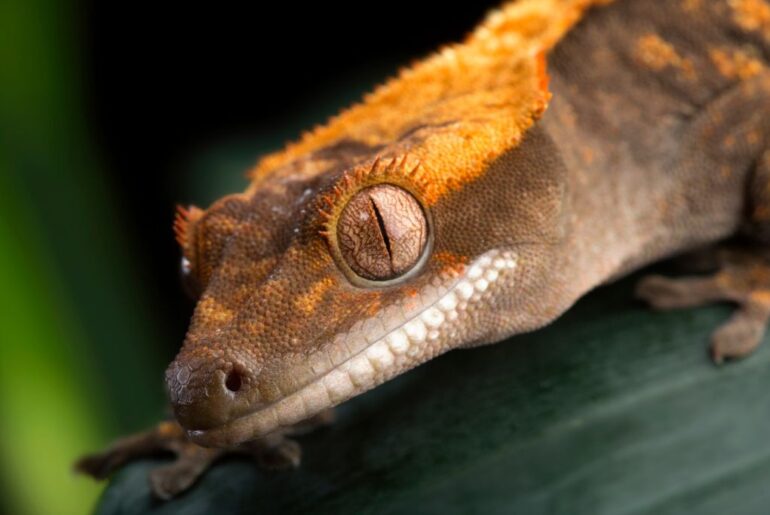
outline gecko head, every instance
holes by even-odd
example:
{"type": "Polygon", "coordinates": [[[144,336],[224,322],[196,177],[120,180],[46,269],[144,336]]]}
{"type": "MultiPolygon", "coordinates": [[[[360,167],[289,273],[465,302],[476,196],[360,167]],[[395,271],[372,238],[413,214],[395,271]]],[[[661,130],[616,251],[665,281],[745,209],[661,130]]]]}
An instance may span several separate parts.
{"type": "Polygon", "coordinates": [[[551,1],[521,0],[494,12],[460,44],[449,45],[399,73],[349,108],[258,163],[247,192],[222,199],[204,211],[192,208],[183,212],[175,225],[184,253],[183,267],[199,300],[182,349],[167,370],[166,381],[177,418],[193,440],[208,446],[226,446],[265,435],[298,422],[371,388],[449,349],[494,341],[550,322],[574,300],[566,289],[574,272],[558,266],[565,249],[565,168],[556,145],[537,124],[549,102],[546,54],[593,2],[579,1],[555,9],[551,1]]]}
{"type": "Polygon", "coordinates": [[[548,138],[535,129],[519,146],[486,164],[483,173],[459,187],[436,190],[429,166],[406,155],[387,156],[387,149],[358,149],[355,159],[348,155],[334,164],[323,161],[323,174],[304,168],[264,177],[243,194],[225,197],[206,210],[184,210],[177,222],[177,236],[183,247],[186,277],[200,296],[184,345],[165,376],[177,418],[195,441],[203,445],[224,446],[255,438],[298,422],[365,391],[449,349],[483,343],[542,324],[540,313],[531,307],[538,297],[545,297],[551,247],[560,235],[563,192],[561,165],[548,138]]]}
{"type": "Polygon", "coordinates": [[[565,167],[553,142],[536,124],[550,100],[545,53],[578,16],[586,1],[563,11],[564,24],[552,21],[554,9],[539,0],[510,3],[458,45],[449,46],[399,74],[354,105],[276,153],[264,157],[251,174],[252,184],[245,193],[226,197],[205,210],[186,210],[176,223],[190,282],[200,296],[185,342],[165,377],[177,418],[193,440],[203,445],[225,446],[266,435],[334,406],[450,349],[494,341],[514,333],[533,329],[555,318],[570,302],[562,288],[569,273],[554,264],[564,232],[565,167]]]}

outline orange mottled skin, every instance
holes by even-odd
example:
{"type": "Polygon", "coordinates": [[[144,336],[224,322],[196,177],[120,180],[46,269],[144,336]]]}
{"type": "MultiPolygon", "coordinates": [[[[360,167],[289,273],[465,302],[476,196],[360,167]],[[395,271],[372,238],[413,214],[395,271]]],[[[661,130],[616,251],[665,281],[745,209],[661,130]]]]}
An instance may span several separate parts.
{"type": "Polygon", "coordinates": [[[715,333],[711,349],[715,361],[748,355],[761,341],[770,313],[770,11],[766,0],[657,0],[653,1],[519,0],[494,12],[460,44],[448,46],[410,67],[347,110],[255,165],[247,191],[220,199],[207,209],[182,209],[174,227],[184,254],[189,286],[200,297],[185,342],[165,377],[180,430],[155,430],[81,462],[80,468],[101,477],[135,453],[173,446],[181,462],[151,476],[155,493],[167,498],[189,486],[206,466],[225,452],[249,452],[270,465],[299,463],[299,448],[284,436],[299,425],[328,420],[328,409],[446,351],[492,342],[549,324],[589,290],[651,262],[741,234],[743,245],[716,253],[720,270],[713,276],[672,279],[651,276],[640,283],[637,294],[660,310],[726,299],[738,305],[734,318],[715,333]],[[402,227],[418,227],[429,232],[416,251],[402,227]],[[380,257],[398,260],[399,275],[379,278],[394,262],[377,262],[380,257]],[[409,205],[410,224],[399,224],[398,205],[409,205]],[[377,273],[361,278],[357,255],[377,273]],[[353,214],[341,215],[349,204],[357,206],[353,214]]]}

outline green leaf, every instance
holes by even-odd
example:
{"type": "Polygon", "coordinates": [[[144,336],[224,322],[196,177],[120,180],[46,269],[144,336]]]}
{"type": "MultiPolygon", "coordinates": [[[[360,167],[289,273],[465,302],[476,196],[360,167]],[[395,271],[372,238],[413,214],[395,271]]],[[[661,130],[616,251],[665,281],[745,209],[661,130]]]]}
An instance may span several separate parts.
{"type": "Polygon", "coordinates": [[[162,361],[152,350],[160,337],[152,322],[153,307],[136,276],[136,271],[120,229],[105,177],[88,133],[76,48],[78,4],[51,0],[10,0],[0,2],[0,227],[0,473],[4,494],[0,498],[8,513],[20,514],[81,514],[92,506],[103,486],[74,475],[71,468],[76,456],[104,444],[121,429],[149,422],[160,414],[162,361]]]}
{"type": "Polygon", "coordinates": [[[663,314],[651,312],[631,298],[635,277],[592,293],[556,323],[543,330],[484,348],[451,352],[343,406],[338,424],[303,439],[304,463],[298,471],[265,473],[246,461],[232,460],[217,464],[190,493],[168,503],[150,501],[146,473],[159,462],[139,462],[120,472],[102,498],[98,514],[156,513],[442,513],[571,514],[766,513],[770,502],[770,442],[767,436],[770,425],[770,350],[767,345],[751,358],[719,368],[709,362],[706,350],[710,332],[730,313],[725,306],[663,314]]]}

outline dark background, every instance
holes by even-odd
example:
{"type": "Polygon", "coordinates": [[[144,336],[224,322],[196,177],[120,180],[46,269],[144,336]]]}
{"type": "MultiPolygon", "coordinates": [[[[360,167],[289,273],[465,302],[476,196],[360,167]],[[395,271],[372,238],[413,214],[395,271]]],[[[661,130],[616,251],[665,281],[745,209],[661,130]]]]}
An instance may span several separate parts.
{"type": "Polygon", "coordinates": [[[75,457],[102,448],[115,438],[151,426],[164,415],[163,370],[181,344],[193,305],[183,294],[178,281],[179,252],[171,230],[175,204],[195,203],[204,207],[223,194],[246,188],[244,173],[263,154],[276,149],[355,100],[403,66],[446,43],[460,40],[496,2],[488,1],[451,6],[439,1],[342,4],[277,2],[266,3],[120,2],[64,0],[7,0],[0,3],[0,358],[0,503],[11,513],[88,513],[103,485],[69,473],[75,457]]]}
{"type": "Polygon", "coordinates": [[[379,4],[359,3],[352,5],[331,3],[251,2],[242,4],[153,2],[143,3],[89,2],[83,16],[85,79],[95,137],[109,170],[113,173],[122,208],[130,212],[128,231],[135,233],[148,249],[141,256],[148,284],[155,284],[160,303],[171,308],[175,339],[168,344],[176,350],[189,315],[191,305],[180,298],[176,272],[178,250],[169,230],[175,202],[208,201],[204,193],[190,193],[185,184],[190,162],[205,148],[233,138],[260,143],[259,138],[277,127],[281,138],[290,137],[333,114],[337,109],[404,65],[446,43],[459,40],[498,2],[489,0],[448,7],[446,2],[397,0],[379,4]]]}

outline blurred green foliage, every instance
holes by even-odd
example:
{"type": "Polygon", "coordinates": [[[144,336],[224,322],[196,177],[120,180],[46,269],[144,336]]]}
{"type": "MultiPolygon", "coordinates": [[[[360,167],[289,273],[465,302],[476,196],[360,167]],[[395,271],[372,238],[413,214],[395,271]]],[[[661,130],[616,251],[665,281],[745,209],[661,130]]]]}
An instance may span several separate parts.
{"type": "Polygon", "coordinates": [[[0,462],[7,509],[18,514],[85,513],[89,510],[102,486],[71,473],[71,464],[77,455],[105,444],[114,434],[146,424],[161,414],[160,375],[164,365],[150,350],[161,337],[159,325],[153,322],[151,299],[134,279],[136,274],[118,214],[114,209],[108,182],[88,134],[79,77],[80,65],[75,48],[75,4],[44,0],[7,0],[0,3],[0,271],[0,462]]]}
{"type": "MultiPolygon", "coordinates": [[[[17,514],[87,513],[104,486],[70,472],[76,456],[101,448],[118,436],[155,423],[164,413],[162,375],[169,347],[162,307],[156,305],[133,253],[149,252],[125,230],[119,203],[110,180],[114,172],[104,167],[92,136],[84,87],[81,39],[84,30],[77,3],[52,0],[7,0],[0,2],[0,470],[6,511],[17,514]]],[[[179,198],[205,205],[225,193],[245,188],[244,172],[260,154],[280,146],[283,139],[329,116],[338,106],[350,102],[374,83],[369,77],[383,77],[386,67],[376,64],[367,73],[345,78],[344,92],[321,87],[311,108],[300,110],[280,128],[257,137],[234,139],[202,149],[185,167],[186,179],[179,186],[179,198]]]]}

